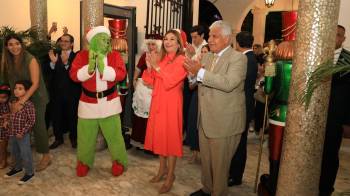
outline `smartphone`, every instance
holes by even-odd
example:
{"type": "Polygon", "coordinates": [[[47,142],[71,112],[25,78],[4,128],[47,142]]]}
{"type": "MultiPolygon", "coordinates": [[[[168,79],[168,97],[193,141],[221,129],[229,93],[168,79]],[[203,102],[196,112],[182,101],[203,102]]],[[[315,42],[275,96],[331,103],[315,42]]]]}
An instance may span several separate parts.
{"type": "Polygon", "coordinates": [[[52,26],[54,29],[54,31],[57,31],[57,22],[52,22],[52,26]]]}

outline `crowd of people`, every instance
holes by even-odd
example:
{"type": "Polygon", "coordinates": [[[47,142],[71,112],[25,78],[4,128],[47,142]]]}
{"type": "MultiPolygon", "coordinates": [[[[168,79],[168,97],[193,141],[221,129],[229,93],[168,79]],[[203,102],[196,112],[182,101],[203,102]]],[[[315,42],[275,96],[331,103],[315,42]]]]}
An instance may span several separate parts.
{"type": "MultiPolygon", "coordinates": [[[[264,80],[264,55],[261,44],[254,44],[254,38],[250,32],[241,31],[235,37],[235,46],[233,42],[231,25],[224,21],[216,21],[209,27],[209,39],[205,40],[207,30],[202,26],[194,26],[189,33],[193,43],[187,43],[186,33],[178,29],[169,30],[163,35],[151,35],[145,39],[141,58],[135,68],[133,79],[134,92],[132,106],[134,112],[131,138],[134,145],[148,153],[159,157],[159,167],[149,182],[154,183],[165,180],[159,191],[160,195],[170,191],[175,180],[176,160],[183,155],[183,144],[189,145],[192,152],[190,163],[200,163],[202,175],[202,188],[192,193],[191,196],[204,196],[208,195],[223,196],[228,194],[228,186],[241,185],[247,157],[247,137],[251,122],[255,122],[254,131],[264,130],[263,123],[265,103],[263,84],[264,80]]],[[[81,51],[77,54],[73,50],[74,38],[65,27],[63,35],[57,40],[59,51],[49,50],[47,67],[51,75],[43,75],[38,61],[26,50],[20,37],[14,34],[5,38],[1,63],[0,108],[1,115],[0,136],[0,169],[7,168],[7,152],[8,140],[11,144],[11,155],[14,161],[4,177],[11,177],[25,169],[25,174],[18,183],[23,184],[34,176],[34,171],[42,171],[52,163],[49,149],[54,150],[64,143],[64,135],[68,130],[72,148],[77,148],[78,153],[77,176],[86,176],[94,161],[94,146],[98,130],[101,129],[110,149],[112,157],[112,175],[119,176],[127,166],[127,158],[124,143],[121,139],[120,114],[122,109],[119,96],[116,90],[116,82],[124,79],[126,75],[125,64],[119,53],[110,48],[110,31],[100,26],[87,33],[90,49],[81,51]],[[35,150],[42,155],[42,159],[34,170],[31,153],[30,136],[31,132],[35,140],[35,150]],[[55,140],[50,146],[47,129],[50,124],[44,114],[51,118],[55,140]]],[[[328,123],[323,165],[324,170],[331,164],[327,156],[338,157],[341,135],[328,131],[333,123],[328,123]],[[336,148],[328,148],[333,137],[337,137],[336,148]]],[[[331,174],[323,171],[321,178],[322,187],[333,187],[336,171],[331,174]],[[333,175],[332,182],[326,182],[324,176],[333,175]]],[[[345,29],[338,26],[339,36],[337,52],[344,40],[345,29]]],[[[332,89],[337,88],[334,81],[332,89]]],[[[49,32],[55,31],[54,26],[49,32]]]]}

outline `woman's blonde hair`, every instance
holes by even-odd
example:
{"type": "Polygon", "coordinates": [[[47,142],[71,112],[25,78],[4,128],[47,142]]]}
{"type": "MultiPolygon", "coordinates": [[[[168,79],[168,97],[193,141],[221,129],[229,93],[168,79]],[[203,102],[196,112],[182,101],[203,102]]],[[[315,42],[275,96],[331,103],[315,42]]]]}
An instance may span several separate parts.
{"type": "MultiPolygon", "coordinates": [[[[174,35],[175,35],[175,36],[177,40],[178,45],[179,43],[179,47],[176,53],[175,59],[178,55],[183,55],[184,53],[184,44],[182,40],[181,36],[179,32],[173,29],[169,30],[165,33],[165,34],[163,39],[165,39],[166,35],[170,34],[170,33],[174,35]]],[[[161,55],[162,59],[161,57],[162,60],[165,57],[166,53],[166,51],[164,45],[164,40],[162,43],[161,49],[162,57],[161,55]]]]}

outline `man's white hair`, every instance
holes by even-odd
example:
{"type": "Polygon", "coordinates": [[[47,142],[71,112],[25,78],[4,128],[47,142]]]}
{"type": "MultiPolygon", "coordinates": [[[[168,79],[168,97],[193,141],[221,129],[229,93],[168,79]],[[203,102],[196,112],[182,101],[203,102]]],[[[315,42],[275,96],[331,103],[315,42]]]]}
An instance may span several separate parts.
{"type": "Polygon", "coordinates": [[[228,22],[221,20],[217,20],[219,21],[215,21],[210,27],[210,31],[213,28],[220,28],[223,36],[230,36],[231,38],[232,34],[232,31],[233,33],[231,26],[228,22]]]}

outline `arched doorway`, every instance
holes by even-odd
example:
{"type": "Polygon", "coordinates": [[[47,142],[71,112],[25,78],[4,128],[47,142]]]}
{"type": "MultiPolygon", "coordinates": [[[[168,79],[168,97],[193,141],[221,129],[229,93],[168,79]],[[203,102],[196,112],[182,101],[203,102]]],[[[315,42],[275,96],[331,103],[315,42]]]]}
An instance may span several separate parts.
{"type": "MultiPolygon", "coordinates": [[[[198,24],[204,26],[204,27],[208,27],[214,22],[218,20],[222,20],[223,19],[221,14],[214,4],[211,2],[207,0],[200,0],[199,5],[199,19],[198,24]]],[[[206,33],[205,37],[206,41],[208,37],[208,33],[206,33]]]]}
{"type": "MultiPolygon", "coordinates": [[[[272,11],[274,12],[269,12],[266,16],[265,32],[264,41],[265,42],[267,42],[273,39],[277,39],[278,40],[282,38],[282,22],[281,11],[272,11]]],[[[241,31],[247,31],[253,33],[253,27],[254,17],[252,13],[252,11],[249,11],[243,22],[241,27],[241,31]]]]}

